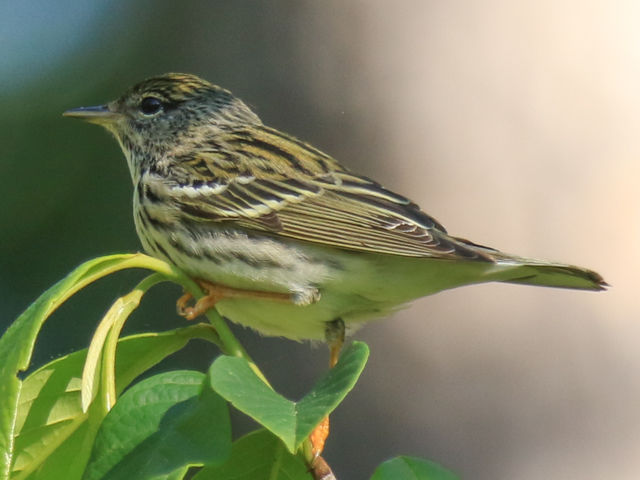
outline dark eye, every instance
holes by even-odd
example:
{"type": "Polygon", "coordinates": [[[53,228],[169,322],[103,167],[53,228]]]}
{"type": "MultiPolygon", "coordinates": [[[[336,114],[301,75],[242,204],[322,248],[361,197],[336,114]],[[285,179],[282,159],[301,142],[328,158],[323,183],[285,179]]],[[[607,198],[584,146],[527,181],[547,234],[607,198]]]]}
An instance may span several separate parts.
{"type": "Polygon", "coordinates": [[[141,100],[140,106],[140,110],[143,114],[148,115],[152,115],[157,113],[162,110],[163,106],[162,102],[158,99],[154,97],[146,97],[141,100]]]}

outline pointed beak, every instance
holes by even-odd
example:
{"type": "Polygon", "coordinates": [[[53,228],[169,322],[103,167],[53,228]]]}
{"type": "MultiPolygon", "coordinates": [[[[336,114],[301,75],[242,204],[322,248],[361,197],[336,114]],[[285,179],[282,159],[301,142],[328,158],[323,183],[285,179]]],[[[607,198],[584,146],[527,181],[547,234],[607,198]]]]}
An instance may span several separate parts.
{"type": "Polygon", "coordinates": [[[111,110],[108,105],[101,105],[99,106],[81,107],[68,110],[63,113],[63,116],[75,118],[97,124],[104,125],[112,123],[119,115],[118,113],[111,110]]]}

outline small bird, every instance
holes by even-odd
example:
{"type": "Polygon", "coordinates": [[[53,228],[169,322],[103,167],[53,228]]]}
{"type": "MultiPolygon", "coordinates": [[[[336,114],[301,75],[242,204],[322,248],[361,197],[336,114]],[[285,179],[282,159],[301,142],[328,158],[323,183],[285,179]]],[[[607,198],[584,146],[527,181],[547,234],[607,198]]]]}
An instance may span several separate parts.
{"type": "Polygon", "coordinates": [[[115,136],[125,154],[134,187],[134,215],[136,230],[146,253],[172,263],[200,282],[209,295],[189,308],[187,296],[178,301],[181,312],[190,319],[214,305],[223,316],[265,334],[299,340],[325,340],[339,345],[344,334],[415,299],[454,287],[491,281],[600,291],[607,286],[600,275],[585,268],[513,256],[449,234],[443,226],[409,199],[391,191],[370,178],[352,172],[331,157],[303,141],[264,125],[254,112],[230,92],[191,74],[170,73],[145,80],[129,89],[122,97],[105,105],[68,110],[63,114],[101,125],[115,136]]]}

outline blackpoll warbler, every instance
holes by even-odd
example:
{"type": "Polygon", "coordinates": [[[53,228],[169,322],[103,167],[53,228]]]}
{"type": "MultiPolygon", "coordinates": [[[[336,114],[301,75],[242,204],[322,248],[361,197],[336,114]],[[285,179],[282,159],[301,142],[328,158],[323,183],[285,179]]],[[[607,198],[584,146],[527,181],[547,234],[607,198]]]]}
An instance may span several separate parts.
{"type": "Polygon", "coordinates": [[[599,274],[583,268],[514,256],[449,235],[443,226],[407,198],[390,191],[369,178],[353,173],[314,147],[263,124],[247,106],[228,91],[190,74],[166,74],[138,83],[117,100],[101,106],[69,110],[64,114],[102,125],[114,135],[124,151],[134,185],[134,215],[137,232],[146,252],[174,264],[198,280],[211,292],[210,302],[201,302],[193,309],[183,309],[192,318],[214,303],[222,315],[265,334],[297,339],[325,339],[337,322],[349,331],[413,299],[463,285],[493,281],[601,291],[606,285],[599,274]]]}

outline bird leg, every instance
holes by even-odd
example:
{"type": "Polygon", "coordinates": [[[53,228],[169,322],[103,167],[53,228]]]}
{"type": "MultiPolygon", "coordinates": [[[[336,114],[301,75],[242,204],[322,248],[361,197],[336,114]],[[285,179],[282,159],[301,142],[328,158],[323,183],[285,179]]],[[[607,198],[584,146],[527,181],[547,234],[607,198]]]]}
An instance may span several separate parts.
{"type": "Polygon", "coordinates": [[[210,283],[203,280],[195,280],[198,284],[207,294],[197,301],[193,307],[186,306],[193,297],[188,291],[180,297],[177,302],[177,310],[179,315],[183,316],[188,320],[192,320],[205,313],[210,309],[215,307],[216,303],[223,299],[232,298],[239,298],[262,299],[283,302],[293,302],[291,295],[284,293],[257,291],[234,288],[210,283]]]}
{"type": "Polygon", "coordinates": [[[329,365],[332,369],[338,362],[341,350],[344,344],[345,336],[345,325],[342,319],[338,318],[328,324],[325,333],[326,339],[328,343],[330,351],[330,356],[329,365]]]}
{"type": "MultiPolygon", "coordinates": [[[[342,347],[344,343],[345,335],[345,328],[344,321],[339,318],[326,324],[325,337],[329,346],[330,354],[329,365],[331,369],[337,364],[342,347]]],[[[321,459],[320,455],[324,449],[324,445],[329,434],[329,417],[327,415],[311,433],[309,437],[312,447],[312,451],[314,458],[314,462],[311,468],[315,468],[316,463],[315,460],[319,458],[321,459]]]]}

